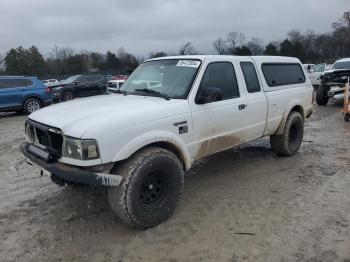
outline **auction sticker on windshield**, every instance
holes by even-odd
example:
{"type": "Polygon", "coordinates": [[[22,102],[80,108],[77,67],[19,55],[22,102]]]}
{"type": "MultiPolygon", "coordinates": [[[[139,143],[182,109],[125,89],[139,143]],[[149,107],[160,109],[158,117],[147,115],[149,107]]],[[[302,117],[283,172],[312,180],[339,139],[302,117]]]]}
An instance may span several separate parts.
{"type": "Polygon", "coordinates": [[[200,66],[201,62],[196,60],[179,60],[179,63],[178,61],[177,66],[187,67],[191,67],[198,68],[200,66]]]}

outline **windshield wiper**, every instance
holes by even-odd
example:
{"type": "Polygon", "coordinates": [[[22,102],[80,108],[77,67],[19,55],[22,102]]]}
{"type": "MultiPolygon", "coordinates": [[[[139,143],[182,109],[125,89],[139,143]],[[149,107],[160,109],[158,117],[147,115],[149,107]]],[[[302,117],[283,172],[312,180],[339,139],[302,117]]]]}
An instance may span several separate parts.
{"type": "Polygon", "coordinates": [[[166,95],[154,90],[145,88],[141,88],[143,89],[135,89],[135,91],[140,92],[152,94],[155,96],[161,97],[167,100],[170,100],[170,98],[166,95]]]}

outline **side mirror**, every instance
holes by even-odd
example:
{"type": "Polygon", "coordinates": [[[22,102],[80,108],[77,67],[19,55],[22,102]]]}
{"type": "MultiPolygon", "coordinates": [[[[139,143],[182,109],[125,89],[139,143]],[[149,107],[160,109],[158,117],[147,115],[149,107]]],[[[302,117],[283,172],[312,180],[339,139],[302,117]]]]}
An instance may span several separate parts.
{"type": "Polygon", "coordinates": [[[199,91],[198,92],[195,99],[196,104],[204,104],[219,101],[221,101],[223,97],[222,91],[218,88],[207,88],[199,91]]]}
{"type": "Polygon", "coordinates": [[[76,81],[75,80],[74,85],[77,85],[81,83],[81,81],[76,81]]]}

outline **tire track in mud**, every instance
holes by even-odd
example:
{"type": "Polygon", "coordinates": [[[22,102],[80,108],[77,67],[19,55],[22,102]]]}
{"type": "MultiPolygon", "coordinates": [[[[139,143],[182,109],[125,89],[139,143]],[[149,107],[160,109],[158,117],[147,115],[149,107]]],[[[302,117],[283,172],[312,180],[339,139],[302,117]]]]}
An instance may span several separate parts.
{"type": "Polygon", "coordinates": [[[300,203],[300,207],[303,211],[301,219],[307,222],[308,226],[303,228],[297,226],[300,219],[294,219],[294,223],[290,225],[296,237],[297,241],[291,239],[291,242],[296,242],[297,248],[297,252],[290,256],[296,258],[300,261],[343,261],[345,259],[350,259],[350,250],[342,248],[342,252],[346,257],[341,257],[332,250],[325,250],[325,246],[332,246],[332,243],[337,243],[337,246],[344,244],[349,245],[349,232],[342,230],[349,227],[350,217],[347,210],[350,205],[350,193],[347,189],[350,185],[350,172],[346,168],[338,170],[334,176],[326,180],[307,198],[304,196],[296,203],[300,203]],[[330,253],[333,260],[327,258],[330,253]],[[339,232],[335,235],[329,231],[339,232]],[[344,181],[341,183],[338,181],[344,181]]]}
{"type": "MultiPolygon", "coordinates": [[[[236,208],[240,205],[241,201],[235,201],[226,194],[217,194],[213,197],[204,195],[204,190],[198,190],[198,188],[204,188],[209,185],[201,180],[201,173],[208,168],[208,161],[210,166],[217,158],[224,157],[231,160],[237,158],[242,159],[248,156],[256,157],[256,159],[265,159],[265,153],[260,151],[268,151],[270,160],[274,158],[269,148],[265,147],[267,141],[264,141],[255,146],[250,146],[225,152],[198,163],[186,177],[185,184],[185,191],[181,198],[179,205],[174,215],[166,222],[154,228],[152,228],[138,234],[130,241],[120,246],[117,258],[123,261],[138,261],[134,255],[134,251],[139,249],[146,250],[154,252],[159,249],[166,250],[169,255],[169,261],[176,261],[176,257],[171,258],[170,253],[176,254],[177,246],[190,245],[192,240],[198,233],[205,232],[206,226],[210,225],[210,220],[216,219],[212,214],[221,210],[231,210],[236,208]],[[215,199],[215,205],[213,202],[213,198],[215,199]]],[[[195,253],[191,259],[197,260],[207,257],[195,253]]],[[[215,166],[210,169],[214,174],[205,175],[208,177],[211,175],[215,176],[217,171],[215,166]]],[[[209,182],[214,189],[216,184],[209,182]]],[[[215,178],[211,179],[215,182],[215,178]]]]}

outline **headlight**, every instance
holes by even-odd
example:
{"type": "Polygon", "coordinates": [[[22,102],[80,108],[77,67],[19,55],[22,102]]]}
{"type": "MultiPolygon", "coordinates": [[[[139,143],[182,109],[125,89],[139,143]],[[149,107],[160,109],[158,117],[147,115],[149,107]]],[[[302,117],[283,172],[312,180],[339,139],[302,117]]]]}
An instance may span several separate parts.
{"type": "Polygon", "coordinates": [[[64,86],[60,86],[52,88],[56,91],[58,91],[62,89],[63,87],[64,86]]]}
{"type": "Polygon", "coordinates": [[[100,158],[97,142],[95,140],[89,139],[80,139],[64,136],[63,140],[62,151],[62,156],[68,158],[76,159],[81,160],[91,160],[100,158]]]}

